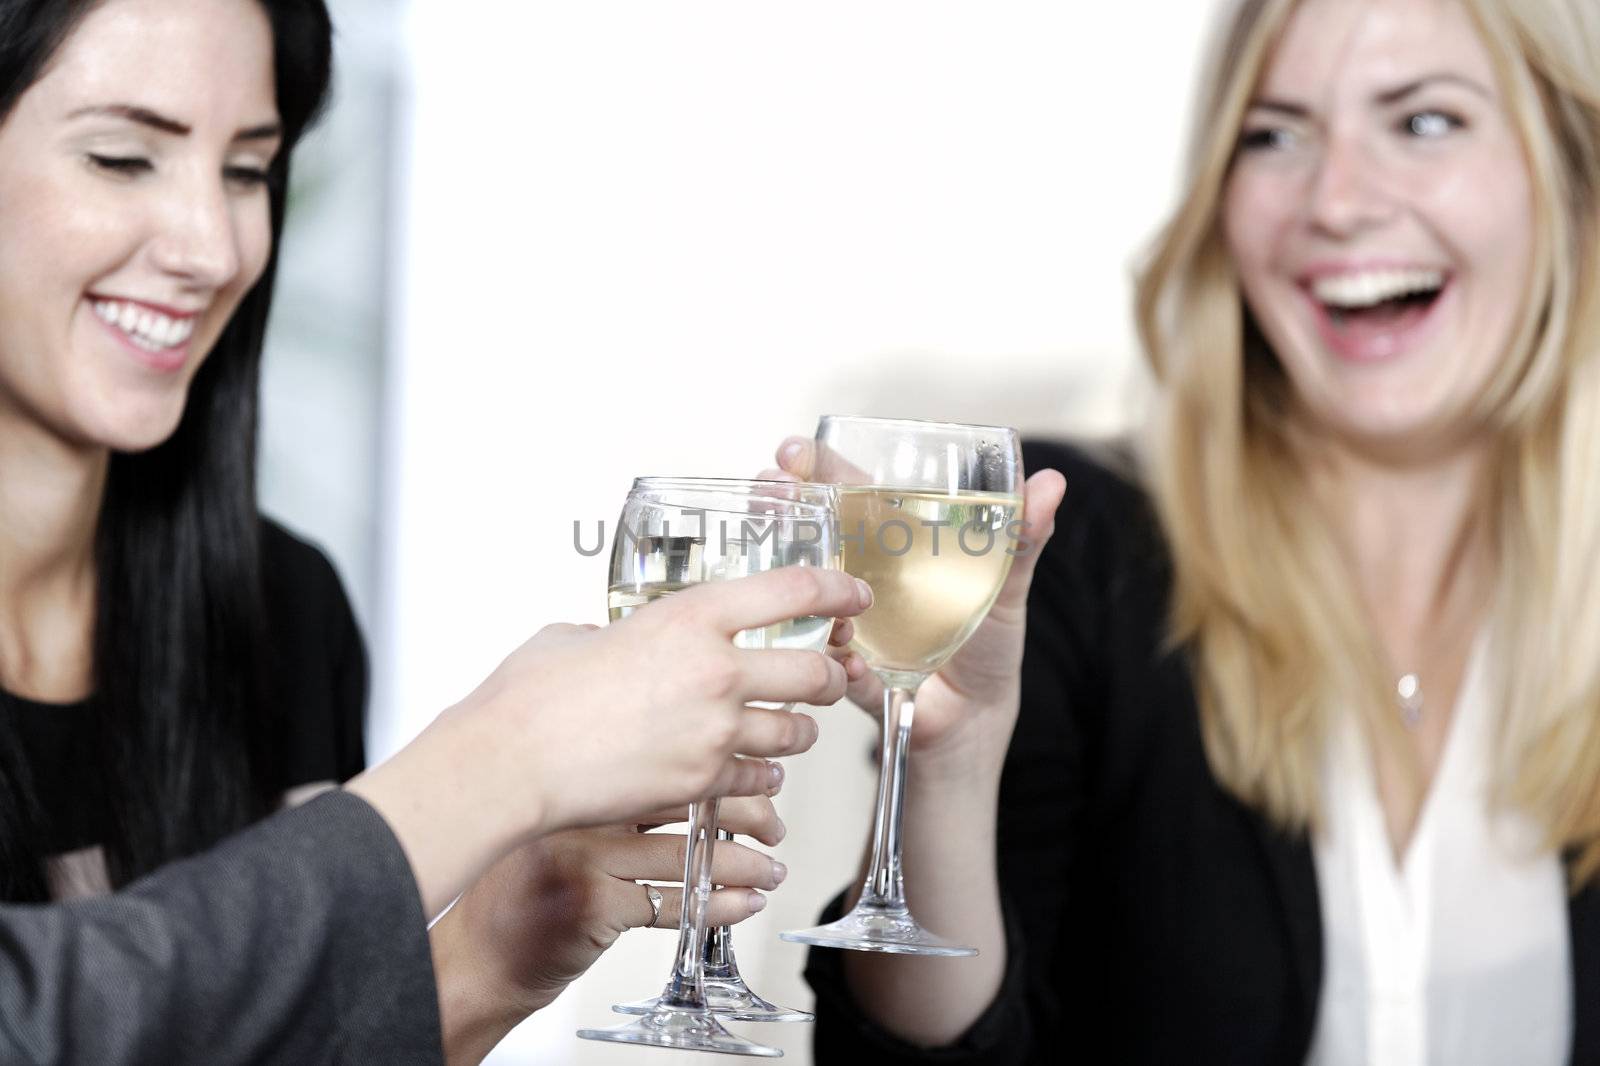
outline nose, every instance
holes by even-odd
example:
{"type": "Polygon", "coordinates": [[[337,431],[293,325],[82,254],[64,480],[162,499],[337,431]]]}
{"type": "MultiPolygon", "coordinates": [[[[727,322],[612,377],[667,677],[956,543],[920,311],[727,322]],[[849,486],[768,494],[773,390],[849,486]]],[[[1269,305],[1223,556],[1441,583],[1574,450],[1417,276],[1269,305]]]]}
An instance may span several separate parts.
{"type": "Polygon", "coordinates": [[[1327,138],[1307,193],[1307,215],[1312,226],[1328,236],[1346,238],[1383,224],[1392,217],[1394,205],[1380,173],[1381,166],[1363,137],[1353,132],[1332,132],[1327,138]]]}
{"type": "Polygon", "coordinates": [[[228,191],[220,180],[178,183],[163,214],[161,228],[150,248],[156,267],[189,288],[207,290],[220,289],[239,274],[241,259],[235,214],[228,191]]]}

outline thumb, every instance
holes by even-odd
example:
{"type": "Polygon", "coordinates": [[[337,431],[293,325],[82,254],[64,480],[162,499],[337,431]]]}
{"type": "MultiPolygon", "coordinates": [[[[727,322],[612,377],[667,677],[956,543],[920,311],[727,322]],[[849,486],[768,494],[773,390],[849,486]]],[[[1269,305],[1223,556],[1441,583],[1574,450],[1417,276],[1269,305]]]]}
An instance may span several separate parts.
{"type": "Polygon", "coordinates": [[[809,480],[812,476],[815,463],[815,452],[814,441],[806,437],[792,436],[785,439],[776,450],[775,457],[782,471],[801,480],[809,480]]]}
{"type": "Polygon", "coordinates": [[[1025,484],[1021,535],[1013,550],[1016,554],[1011,570],[995,605],[1017,606],[1025,602],[1035,567],[1045,545],[1053,534],[1055,514],[1064,497],[1066,486],[1065,478],[1052,468],[1034,472],[1025,484]]]}

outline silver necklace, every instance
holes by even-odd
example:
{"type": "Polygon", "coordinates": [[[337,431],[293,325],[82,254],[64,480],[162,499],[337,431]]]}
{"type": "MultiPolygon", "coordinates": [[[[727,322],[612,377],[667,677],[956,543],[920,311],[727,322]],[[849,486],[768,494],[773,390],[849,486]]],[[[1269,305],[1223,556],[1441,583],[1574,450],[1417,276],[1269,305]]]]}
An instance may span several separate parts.
{"type": "Polygon", "coordinates": [[[1421,720],[1424,703],[1418,675],[1414,673],[1406,673],[1399,678],[1396,686],[1397,704],[1404,724],[1408,730],[1416,730],[1421,720]]]}

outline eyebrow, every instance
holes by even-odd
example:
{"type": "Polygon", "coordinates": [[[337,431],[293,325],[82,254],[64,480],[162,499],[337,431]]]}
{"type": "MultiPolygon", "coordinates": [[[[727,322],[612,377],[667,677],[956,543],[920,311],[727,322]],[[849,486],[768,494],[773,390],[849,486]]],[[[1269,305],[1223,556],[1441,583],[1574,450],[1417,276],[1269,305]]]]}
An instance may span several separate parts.
{"type": "Polygon", "coordinates": [[[1381,104],[1392,104],[1432,84],[1443,82],[1459,86],[1492,101],[1494,95],[1490,89],[1474,79],[1461,75],[1441,72],[1425,75],[1390,90],[1378,94],[1375,98],[1381,104]]]}
{"type": "Polygon", "coordinates": [[[1251,111],[1266,111],[1280,113],[1295,118],[1304,118],[1309,116],[1310,112],[1308,108],[1302,105],[1286,101],[1268,98],[1252,101],[1247,108],[1251,111]]]}
{"type": "MultiPolygon", "coordinates": [[[[94,106],[77,109],[67,116],[69,120],[87,116],[113,117],[120,118],[176,136],[187,136],[191,131],[191,126],[143,107],[126,104],[111,104],[94,106]]],[[[281,123],[271,122],[242,129],[235,134],[233,141],[248,141],[279,139],[283,132],[281,123]]]]}
{"type": "MultiPolygon", "coordinates": [[[[1442,83],[1454,84],[1492,101],[1495,94],[1479,82],[1466,76],[1447,73],[1435,73],[1414,79],[1394,88],[1377,93],[1372,99],[1380,105],[1392,105],[1433,84],[1442,83]]],[[[1302,119],[1310,116],[1312,110],[1305,105],[1294,101],[1272,98],[1263,98],[1250,102],[1249,110],[1262,110],[1302,119]]]]}

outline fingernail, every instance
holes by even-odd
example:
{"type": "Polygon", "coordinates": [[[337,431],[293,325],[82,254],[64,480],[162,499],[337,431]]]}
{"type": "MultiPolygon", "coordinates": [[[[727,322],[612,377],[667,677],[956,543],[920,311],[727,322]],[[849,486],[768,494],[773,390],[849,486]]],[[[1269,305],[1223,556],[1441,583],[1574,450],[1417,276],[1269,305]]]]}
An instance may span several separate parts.
{"type": "Polygon", "coordinates": [[[769,773],[770,787],[775,787],[781,784],[784,779],[784,771],[782,765],[777,762],[769,762],[769,773]]]}
{"type": "Polygon", "coordinates": [[[858,592],[858,600],[860,607],[864,610],[872,605],[873,601],[873,594],[870,585],[862,579],[857,578],[856,581],[858,592]]]}
{"type": "Polygon", "coordinates": [[[786,837],[786,827],[783,821],[777,818],[774,834],[774,843],[780,842],[786,837]]]}
{"type": "Polygon", "coordinates": [[[786,865],[778,861],[773,861],[773,879],[775,885],[781,885],[787,876],[787,869],[786,865]]]}
{"type": "Polygon", "coordinates": [[[786,462],[795,459],[801,452],[804,444],[800,441],[791,439],[781,445],[778,453],[780,462],[786,462]]]}
{"type": "Polygon", "coordinates": [[[752,889],[748,894],[748,905],[751,912],[758,912],[764,909],[767,903],[766,897],[761,893],[752,889]]]}

